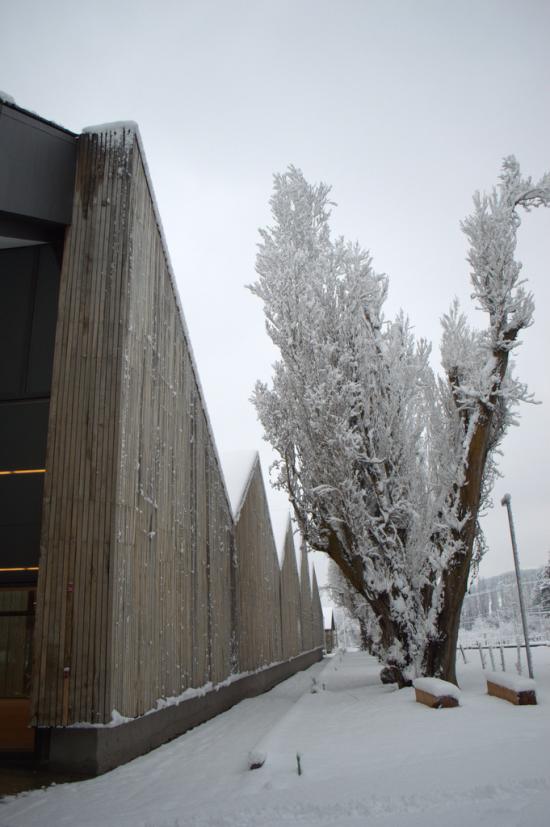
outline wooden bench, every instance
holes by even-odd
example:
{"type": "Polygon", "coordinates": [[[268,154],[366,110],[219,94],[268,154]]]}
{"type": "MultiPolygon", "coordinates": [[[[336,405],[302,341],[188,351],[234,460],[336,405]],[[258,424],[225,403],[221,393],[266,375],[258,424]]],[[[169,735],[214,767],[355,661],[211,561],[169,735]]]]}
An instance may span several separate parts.
{"type": "Polygon", "coordinates": [[[520,676],[503,672],[486,672],[487,690],[488,695],[494,696],[507,701],[515,705],[537,705],[536,692],[536,685],[534,680],[520,676]]]}
{"type": "Polygon", "coordinates": [[[457,686],[449,682],[434,678],[417,678],[413,682],[417,702],[426,705],[431,708],[450,708],[459,706],[460,691],[457,686]]]}

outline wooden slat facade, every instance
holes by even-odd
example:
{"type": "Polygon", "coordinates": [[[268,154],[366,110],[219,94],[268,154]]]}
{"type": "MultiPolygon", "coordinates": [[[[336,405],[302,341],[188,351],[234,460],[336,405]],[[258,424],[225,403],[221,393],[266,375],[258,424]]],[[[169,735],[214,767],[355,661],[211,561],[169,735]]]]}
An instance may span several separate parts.
{"type": "Polygon", "coordinates": [[[312,596],[309,571],[309,564],[304,543],[302,540],[301,549],[300,582],[300,594],[301,602],[300,607],[302,651],[308,651],[313,648],[312,611],[312,596]]]}
{"type": "Polygon", "coordinates": [[[315,569],[313,570],[311,594],[312,612],[312,648],[324,647],[324,625],[322,608],[315,569]]]}
{"type": "Polygon", "coordinates": [[[282,660],[280,571],[259,460],[257,458],[251,470],[251,475],[235,526],[235,537],[238,575],[237,586],[239,620],[238,625],[239,657],[240,672],[250,671],[282,660]]]}
{"type": "Polygon", "coordinates": [[[72,226],[67,232],[61,276],[49,419],[37,603],[33,697],[34,721],[43,726],[57,726],[77,721],[100,722],[110,718],[110,657],[115,512],[118,463],[120,393],[126,297],[130,260],[128,225],[131,195],[132,136],[123,142],[115,134],[89,135],[80,139],[75,188],[72,226]]]}
{"type": "Polygon", "coordinates": [[[51,396],[35,636],[33,722],[41,726],[62,726],[77,722],[106,723],[113,709],[131,718],[154,708],[157,700],[275,662],[296,652],[298,616],[291,632],[291,607],[309,620],[301,649],[311,649],[311,598],[306,611],[304,582],[297,602],[295,573],[280,571],[258,462],[236,526],[233,520],[165,248],[137,133],[129,126],[80,135],[72,224],[67,233],[62,269],[51,396]],[[283,645],[283,623],[292,639],[283,645]],[[280,594],[289,589],[283,605],[280,594]]]}
{"type": "Polygon", "coordinates": [[[283,651],[283,658],[286,659],[297,656],[302,650],[301,629],[301,602],[300,583],[298,573],[293,535],[290,520],[287,525],[284,543],[283,558],[281,569],[281,616],[283,651]]]}
{"type": "Polygon", "coordinates": [[[134,194],[130,219],[132,264],[127,288],[129,298],[121,396],[120,465],[117,496],[116,565],[122,587],[114,592],[112,658],[115,669],[112,680],[113,704],[122,714],[134,717],[153,707],[157,699],[177,695],[189,687],[222,680],[231,672],[231,596],[226,587],[231,577],[230,521],[231,517],[191,358],[141,156],[136,151],[132,175],[134,194]]]}

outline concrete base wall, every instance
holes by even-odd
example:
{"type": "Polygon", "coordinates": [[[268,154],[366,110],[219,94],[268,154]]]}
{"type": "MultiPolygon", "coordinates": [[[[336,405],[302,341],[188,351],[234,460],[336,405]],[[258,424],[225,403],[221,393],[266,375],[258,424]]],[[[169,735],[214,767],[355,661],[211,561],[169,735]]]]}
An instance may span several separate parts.
{"type": "Polygon", "coordinates": [[[42,755],[51,770],[82,776],[99,775],[152,750],[228,709],[245,698],[254,697],[267,691],[282,681],[322,659],[322,649],[315,649],[289,660],[237,680],[227,686],[223,686],[204,695],[135,719],[115,727],[50,728],[38,730],[42,755]]]}

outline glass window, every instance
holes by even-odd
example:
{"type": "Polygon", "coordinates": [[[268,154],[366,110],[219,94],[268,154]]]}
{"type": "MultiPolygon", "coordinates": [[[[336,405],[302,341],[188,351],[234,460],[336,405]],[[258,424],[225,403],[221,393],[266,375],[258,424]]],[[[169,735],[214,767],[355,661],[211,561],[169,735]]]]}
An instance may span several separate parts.
{"type": "Polygon", "coordinates": [[[25,698],[30,696],[32,668],[32,641],[34,622],[36,591],[32,589],[1,589],[0,594],[0,698],[25,698]]]}

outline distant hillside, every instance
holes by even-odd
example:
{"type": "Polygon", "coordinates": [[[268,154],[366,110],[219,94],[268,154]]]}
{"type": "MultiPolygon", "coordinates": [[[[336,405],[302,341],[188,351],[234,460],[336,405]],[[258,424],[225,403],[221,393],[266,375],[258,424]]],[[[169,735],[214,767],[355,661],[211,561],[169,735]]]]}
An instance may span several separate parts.
{"type": "MultiPolygon", "coordinates": [[[[472,639],[497,638],[513,639],[521,634],[521,625],[515,571],[510,571],[503,574],[487,578],[480,578],[473,583],[465,597],[461,619],[460,639],[464,641],[472,639]]],[[[549,635],[550,617],[542,613],[533,605],[537,580],[544,567],[525,569],[521,572],[524,596],[529,620],[530,634],[535,638],[546,639],[549,635]]]]}
{"type": "MultiPolygon", "coordinates": [[[[518,609],[518,598],[515,571],[510,571],[502,574],[487,578],[480,578],[473,583],[465,597],[462,613],[461,624],[466,629],[470,628],[477,618],[496,622],[508,620],[512,620],[518,609]]],[[[521,571],[523,589],[527,610],[531,609],[534,596],[534,590],[538,576],[543,567],[526,569],[521,571]]]]}

